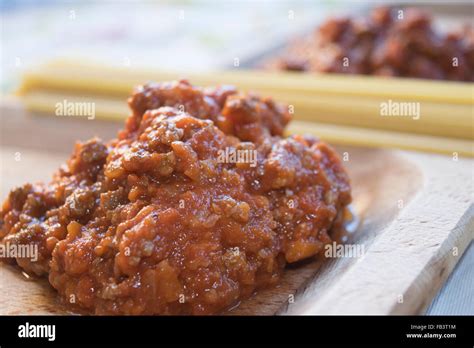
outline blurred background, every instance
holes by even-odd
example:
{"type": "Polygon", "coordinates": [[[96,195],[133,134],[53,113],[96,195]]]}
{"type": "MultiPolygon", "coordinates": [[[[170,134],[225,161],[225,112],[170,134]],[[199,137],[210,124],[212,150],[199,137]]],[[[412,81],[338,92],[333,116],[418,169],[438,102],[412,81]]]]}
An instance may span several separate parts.
{"type": "Polygon", "coordinates": [[[310,30],[328,12],[342,6],[336,1],[238,1],[234,0],[214,1],[183,0],[172,1],[17,1],[3,0],[2,8],[2,91],[11,89],[24,69],[56,57],[72,57],[76,59],[92,60],[114,66],[137,67],[148,67],[164,69],[204,70],[232,67],[236,58],[242,63],[281,44],[292,35],[310,30]]]}
{"type": "Polygon", "coordinates": [[[113,66],[122,66],[131,68],[144,67],[181,70],[205,70],[234,67],[237,58],[241,66],[246,66],[260,57],[282,46],[297,35],[310,32],[324,19],[330,15],[356,14],[376,5],[391,4],[395,5],[406,4],[428,7],[441,18],[436,25],[450,27],[459,25],[461,18],[472,21],[472,7],[469,1],[389,1],[323,0],[319,1],[299,0],[294,1],[280,0],[213,0],[141,1],[119,0],[94,1],[28,0],[1,0],[1,88],[3,92],[12,90],[25,69],[57,57],[72,57],[78,60],[91,60],[113,66]]]}

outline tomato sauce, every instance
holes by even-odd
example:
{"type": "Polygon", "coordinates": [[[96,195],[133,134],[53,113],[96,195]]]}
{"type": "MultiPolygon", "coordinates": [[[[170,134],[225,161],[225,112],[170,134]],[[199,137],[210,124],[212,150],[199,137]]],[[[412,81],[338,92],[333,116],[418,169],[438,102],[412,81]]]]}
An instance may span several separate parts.
{"type": "Polygon", "coordinates": [[[278,283],[286,264],[313,257],[323,250],[324,245],[331,242],[331,231],[342,222],[345,209],[351,200],[349,180],[338,156],[331,147],[314,137],[296,135],[285,138],[281,136],[290,118],[286,107],[266,98],[241,93],[228,86],[206,89],[193,86],[186,81],[139,86],[129,100],[131,114],[117,138],[105,143],[97,138],[77,144],[71,157],[54,175],[48,184],[28,184],[12,190],[2,207],[0,237],[1,244],[35,244],[40,252],[38,260],[22,259],[11,260],[28,273],[47,277],[65,303],[92,314],[210,314],[222,312],[261,289],[278,283]],[[221,155],[234,151],[252,152],[254,161],[227,161],[221,155]]]}

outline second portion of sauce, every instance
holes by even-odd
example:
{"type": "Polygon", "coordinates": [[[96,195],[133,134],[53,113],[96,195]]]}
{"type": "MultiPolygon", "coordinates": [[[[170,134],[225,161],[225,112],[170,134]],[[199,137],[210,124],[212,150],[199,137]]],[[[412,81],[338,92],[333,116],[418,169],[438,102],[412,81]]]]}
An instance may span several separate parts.
{"type": "Polygon", "coordinates": [[[386,7],[380,7],[374,9],[368,16],[351,18],[347,17],[329,19],[316,30],[314,34],[291,45],[283,56],[269,62],[268,67],[285,70],[393,76],[446,80],[467,81],[474,81],[474,31],[471,23],[458,31],[445,34],[438,33],[429,15],[423,11],[415,8],[397,9],[386,7]]]}

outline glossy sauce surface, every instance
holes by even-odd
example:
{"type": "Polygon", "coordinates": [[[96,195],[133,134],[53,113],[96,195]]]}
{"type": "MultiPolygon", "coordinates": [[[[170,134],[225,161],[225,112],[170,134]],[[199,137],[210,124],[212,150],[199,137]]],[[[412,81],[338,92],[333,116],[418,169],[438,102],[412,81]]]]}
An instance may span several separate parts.
{"type": "Polygon", "coordinates": [[[331,231],[339,228],[343,222],[345,209],[351,200],[349,180],[338,156],[328,145],[313,137],[301,136],[281,137],[290,117],[286,107],[266,98],[242,94],[229,86],[203,90],[184,81],[140,86],[128,101],[132,111],[117,139],[105,143],[96,138],[77,144],[71,157],[55,174],[49,184],[28,184],[12,190],[2,207],[0,241],[4,244],[36,244],[41,252],[38,260],[22,259],[11,260],[28,273],[47,277],[64,302],[75,308],[96,314],[213,314],[226,310],[259,289],[277,284],[285,265],[315,256],[331,241],[331,231]],[[253,155],[253,161],[236,161],[220,155],[237,151],[253,155]]]}

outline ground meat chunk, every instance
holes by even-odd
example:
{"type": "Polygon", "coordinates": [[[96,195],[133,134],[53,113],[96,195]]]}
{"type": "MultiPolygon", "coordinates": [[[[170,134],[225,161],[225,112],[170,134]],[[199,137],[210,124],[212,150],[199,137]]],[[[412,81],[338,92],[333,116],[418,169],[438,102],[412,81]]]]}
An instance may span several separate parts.
{"type": "Polygon", "coordinates": [[[474,81],[474,31],[472,26],[465,26],[462,30],[444,35],[436,32],[433,28],[430,16],[423,11],[414,8],[398,9],[380,7],[374,9],[368,17],[330,19],[321,25],[313,35],[297,41],[289,47],[283,55],[266,63],[267,67],[285,70],[377,75],[410,77],[432,79],[468,81],[474,81]]]}
{"type": "Polygon", "coordinates": [[[316,255],[331,238],[331,230],[351,200],[349,181],[336,152],[316,138],[300,136],[280,137],[290,118],[285,107],[267,98],[241,94],[229,87],[202,89],[181,81],[139,87],[130,100],[132,113],[118,137],[106,144],[97,139],[78,144],[70,160],[55,175],[48,185],[26,185],[11,192],[1,210],[0,243],[26,244],[33,243],[39,246],[41,257],[36,261],[17,259],[17,264],[28,272],[48,276],[51,284],[71,307],[95,314],[209,314],[222,312],[260,289],[277,284],[286,265],[316,255]]]}
{"type": "Polygon", "coordinates": [[[33,185],[27,184],[20,188],[13,189],[4,203],[0,215],[0,243],[7,245],[30,245],[38,250],[38,258],[34,262],[28,258],[16,258],[17,263],[26,271],[39,276],[48,274],[51,253],[57,242],[65,237],[67,224],[72,220],[87,221],[96,204],[96,196],[99,191],[98,176],[103,175],[103,168],[108,152],[107,148],[99,139],[95,138],[83,143],[78,143],[70,160],[56,172],[52,182],[48,185],[37,184],[33,185]]]}
{"type": "MultiPolygon", "coordinates": [[[[137,88],[135,92],[129,100],[129,104],[133,112],[127,121],[126,128],[118,137],[123,138],[129,136],[136,132],[146,111],[165,106],[174,107],[182,113],[187,113],[197,118],[210,120],[226,134],[234,135],[243,140],[257,141],[267,135],[282,135],[285,127],[291,118],[286,106],[276,103],[271,98],[261,98],[256,95],[239,93],[233,87],[225,86],[204,89],[192,86],[185,80],[177,82],[159,83],[151,83],[137,88]]],[[[147,127],[148,122],[141,126],[147,127]]]]}
{"type": "Polygon", "coordinates": [[[272,135],[282,135],[285,127],[288,123],[290,119],[290,115],[286,108],[280,105],[275,103],[269,98],[262,99],[256,96],[234,94],[227,98],[222,111],[223,118],[219,119],[216,125],[220,128],[227,134],[231,134],[236,136],[241,140],[259,143],[265,139],[272,135]]]}

